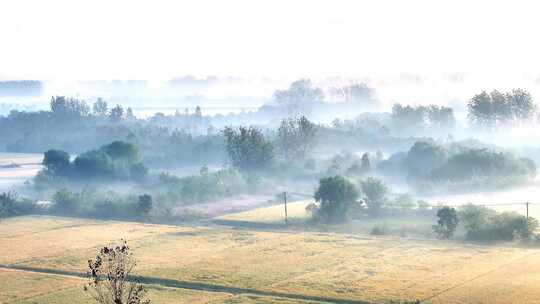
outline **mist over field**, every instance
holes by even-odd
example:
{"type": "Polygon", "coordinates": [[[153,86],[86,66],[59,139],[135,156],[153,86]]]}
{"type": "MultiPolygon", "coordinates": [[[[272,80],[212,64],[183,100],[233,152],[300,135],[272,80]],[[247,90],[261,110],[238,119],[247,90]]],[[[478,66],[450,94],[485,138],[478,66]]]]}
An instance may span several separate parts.
{"type": "Polygon", "coordinates": [[[540,303],[540,174],[540,56],[538,5],[532,1],[335,1],[164,1],[8,1],[0,5],[0,304],[293,303],[402,303],[540,303]]]}

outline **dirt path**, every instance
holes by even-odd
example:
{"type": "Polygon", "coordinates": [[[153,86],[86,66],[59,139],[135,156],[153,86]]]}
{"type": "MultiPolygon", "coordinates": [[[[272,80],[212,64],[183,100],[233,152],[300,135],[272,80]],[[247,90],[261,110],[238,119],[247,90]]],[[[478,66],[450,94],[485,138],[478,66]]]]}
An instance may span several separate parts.
{"type": "MultiPolygon", "coordinates": [[[[269,291],[247,288],[235,287],[213,284],[198,282],[185,281],[153,277],[139,276],[135,276],[130,279],[133,281],[137,281],[143,284],[157,285],[172,288],[178,288],[203,291],[228,293],[236,295],[243,294],[280,298],[295,300],[299,300],[324,303],[363,304],[370,304],[370,302],[350,299],[342,299],[327,297],[322,297],[299,294],[269,291]]],[[[82,278],[86,278],[86,274],[80,272],[52,269],[31,267],[16,265],[0,265],[0,269],[14,270],[37,273],[57,275],[82,278]]]]}

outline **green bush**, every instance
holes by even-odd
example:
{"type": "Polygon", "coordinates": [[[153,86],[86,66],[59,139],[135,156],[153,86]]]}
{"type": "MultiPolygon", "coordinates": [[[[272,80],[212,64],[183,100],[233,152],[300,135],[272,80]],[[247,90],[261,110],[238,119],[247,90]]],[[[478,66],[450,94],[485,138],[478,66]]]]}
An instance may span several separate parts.
{"type": "Polygon", "coordinates": [[[533,218],[526,219],[526,217],[513,212],[508,212],[498,213],[493,210],[480,206],[469,205],[462,207],[459,213],[460,219],[464,224],[467,239],[478,241],[511,241],[517,239],[528,239],[532,237],[538,227],[538,221],[533,218]]]}

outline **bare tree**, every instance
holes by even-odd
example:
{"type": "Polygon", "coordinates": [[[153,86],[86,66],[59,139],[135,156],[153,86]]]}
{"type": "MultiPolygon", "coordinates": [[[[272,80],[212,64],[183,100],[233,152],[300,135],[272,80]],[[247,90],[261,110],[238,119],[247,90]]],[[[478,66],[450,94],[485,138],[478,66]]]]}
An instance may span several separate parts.
{"type": "Polygon", "coordinates": [[[150,299],[145,299],[146,295],[146,290],[144,286],[135,281],[130,275],[136,265],[136,261],[132,253],[125,240],[121,240],[121,243],[115,246],[113,245],[102,247],[94,260],[89,260],[88,263],[89,270],[88,271],[89,283],[85,286],[85,290],[90,293],[97,303],[102,304],[151,304],[150,299]]]}

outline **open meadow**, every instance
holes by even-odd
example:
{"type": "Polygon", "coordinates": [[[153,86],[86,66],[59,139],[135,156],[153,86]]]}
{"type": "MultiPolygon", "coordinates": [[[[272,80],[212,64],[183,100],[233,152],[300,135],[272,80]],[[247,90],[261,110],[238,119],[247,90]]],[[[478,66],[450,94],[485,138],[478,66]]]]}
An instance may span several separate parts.
{"type": "Polygon", "coordinates": [[[533,303],[540,300],[540,249],[511,246],[487,246],[438,241],[420,240],[327,233],[275,231],[253,231],[220,227],[173,226],[41,216],[26,216],[7,219],[0,223],[0,262],[3,266],[0,275],[7,284],[0,284],[0,303],[66,303],[67,299],[81,299],[81,304],[86,302],[82,287],[84,282],[78,275],[85,272],[88,259],[93,257],[100,246],[122,238],[127,239],[138,260],[137,273],[151,284],[150,293],[155,303],[202,303],[277,302],[294,303],[303,300],[366,302],[384,303],[393,300],[421,299],[428,303],[533,303]]]}

